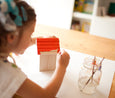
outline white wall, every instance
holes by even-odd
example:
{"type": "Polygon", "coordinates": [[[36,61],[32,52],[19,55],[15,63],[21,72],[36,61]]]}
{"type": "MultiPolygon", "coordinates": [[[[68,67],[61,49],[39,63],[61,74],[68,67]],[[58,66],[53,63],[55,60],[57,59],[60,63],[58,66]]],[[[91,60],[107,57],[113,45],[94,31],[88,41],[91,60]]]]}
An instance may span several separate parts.
{"type": "Polygon", "coordinates": [[[70,29],[72,17],[73,10],[74,0],[25,0],[27,1],[35,8],[37,15],[37,23],[42,24],[53,26],[63,28],[70,29]]]}

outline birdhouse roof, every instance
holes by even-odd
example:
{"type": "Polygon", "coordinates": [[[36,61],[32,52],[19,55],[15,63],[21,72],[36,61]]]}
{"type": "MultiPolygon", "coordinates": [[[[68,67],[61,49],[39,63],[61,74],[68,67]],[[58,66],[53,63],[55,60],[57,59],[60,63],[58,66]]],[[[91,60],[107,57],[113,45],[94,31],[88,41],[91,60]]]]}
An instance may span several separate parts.
{"type": "Polygon", "coordinates": [[[60,50],[59,39],[57,38],[37,38],[37,49],[39,56],[40,54],[40,52],[47,52],[53,50],[57,50],[58,53],[60,50]]]}

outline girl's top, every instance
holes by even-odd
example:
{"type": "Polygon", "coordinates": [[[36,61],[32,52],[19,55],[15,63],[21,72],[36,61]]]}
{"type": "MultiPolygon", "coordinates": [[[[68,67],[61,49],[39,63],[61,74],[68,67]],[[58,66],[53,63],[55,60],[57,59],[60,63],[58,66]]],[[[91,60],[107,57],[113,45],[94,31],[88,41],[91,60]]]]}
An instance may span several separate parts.
{"type": "Polygon", "coordinates": [[[21,70],[22,69],[20,69],[14,64],[9,62],[5,59],[1,59],[0,57],[0,98],[12,98],[13,96],[20,87],[27,77],[21,70]]]}

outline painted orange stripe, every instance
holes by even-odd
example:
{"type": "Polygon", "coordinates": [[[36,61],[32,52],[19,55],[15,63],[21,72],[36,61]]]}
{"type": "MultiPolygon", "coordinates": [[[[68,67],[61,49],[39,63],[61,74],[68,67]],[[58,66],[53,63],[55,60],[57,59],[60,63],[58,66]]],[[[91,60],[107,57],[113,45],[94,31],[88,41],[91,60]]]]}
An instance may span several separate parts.
{"type": "Polygon", "coordinates": [[[58,53],[60,50],[59,39],[57,38],[37,38],[37,46],[38,54],[40,54],[40,52],[51,51],[52,50],[56,50],[56,48],[58,53]]]}

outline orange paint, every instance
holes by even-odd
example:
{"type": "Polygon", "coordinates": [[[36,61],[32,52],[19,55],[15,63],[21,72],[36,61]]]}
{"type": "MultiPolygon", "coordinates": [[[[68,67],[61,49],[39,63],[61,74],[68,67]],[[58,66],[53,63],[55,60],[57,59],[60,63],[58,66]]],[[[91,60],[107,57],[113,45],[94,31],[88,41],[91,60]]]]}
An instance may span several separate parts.
{"type": "Polygon", "coordinates": [[[58,53],[60,50],[59,39],[57,38],[37,38],[37,47],[38,53],[40,56],[40,52],[45,52],[53,50],[57,50],[58,53]]]}

